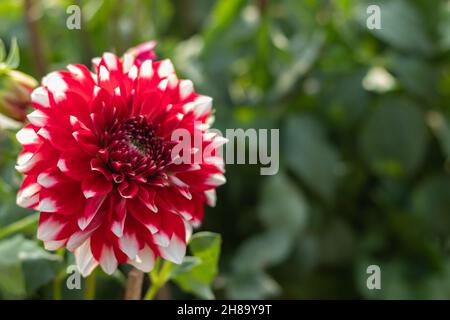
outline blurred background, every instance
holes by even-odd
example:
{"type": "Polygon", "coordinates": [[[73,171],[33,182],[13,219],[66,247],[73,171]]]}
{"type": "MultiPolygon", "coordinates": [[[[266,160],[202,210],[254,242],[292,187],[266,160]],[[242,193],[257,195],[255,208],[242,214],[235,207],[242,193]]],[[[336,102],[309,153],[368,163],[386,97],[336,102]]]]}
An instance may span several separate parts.
{"type": "MultiPolygon", "coordinates": [[[[218,190],[218,206],[208,210],[202,229],[221,233],[223,242],[218,276],[212,286],[217,298],[284,299],[329,298],[429,299],[450,297],[450,0],[407,0],[369,1],[335,0],[173,0],[169,1],[117,0],[66,1],[48,0],[1,0],[0,5],[0,37],[8,47],[13,36],[18,40],[21,60],[18,69],[39,79],[47,72],[63,68],[70,63],[90,64],[90,59],[108,50],[120,55],[128,48],[152,39],[158,40],[157,55],[173,60],[180,78],[192,78],[198,92],[214,97],[217,128],[280,128],[280,172],[274,176],[260,176],[260,165],[227,165],[227,184],[218,190]],[[73,4],[80,5],[82,12],[81,30],[68,30],[66,8],[73,4]],[[369,30],[366,25],[368,4],[378,4],[381,9],[381,30],[369,30]],[[366,268],[374,264],[381,268],[381,290],[368,290],[366,268]]],[[[51,298],[53,286],[71,260],[43,250],[40,242],[35,239],[35,226],[20,229],[20,234],[2,236],[2,229],[32,213],[16,206],[15,197],[21,178],[13,168],[19,148],[14,139],[14,130],[2,130],[0,137],[0,298],[51,298]]],[[[120,272],[111,277],[100,275],[97,298],[122,298],[124,275],[120,272]]],[[[171,283],[166,290],[172,298],[193,298],[171,283]]],[[[63,289],[62,298],[77,298],[78,292],[63,289]]]]}

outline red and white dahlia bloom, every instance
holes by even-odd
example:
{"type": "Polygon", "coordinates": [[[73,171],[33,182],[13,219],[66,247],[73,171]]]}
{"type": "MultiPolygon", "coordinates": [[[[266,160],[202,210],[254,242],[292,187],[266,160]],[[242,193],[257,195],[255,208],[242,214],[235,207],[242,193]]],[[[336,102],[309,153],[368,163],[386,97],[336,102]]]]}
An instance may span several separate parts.
{"type": "MultiPolygon", "coordinates": [[[[128,263],[146,272],[152,269],[155,260],[158,256],[179,264],[185,255],[186,243],[192,227],[201,223],[205,203],[211,206],[215,205],[215,188],[225,182],[223,160],[217,151],[226,140],[209,130],[212,108],[212,99],[195,93],[191,80],[178,80],[170,60],[152,61],[140,52],[139,59],[131,52],[120,59],[110,52],[94,60],[95,73],[91,73],[84,65],[68,65],[67,70],[54,72],[43,78],[42,85],[33,91],[32,100],[35,110],[28,115],[29,124],[17,133],[17,138],[24,148],[18,157],[17,170],[26,175],[17,197],[17,204],[40,211],[38,237],[49,251],[64,247],[74,253],[81,273],[86,276],[99,264],[106,273],[111,274],[119,264],[128,263]],[[191,136],[201,136],[201,147],[211,147],[215,150],[206,160],[202,154],[200,163],[176,163],[171,154],[174,147],[181,142],[172,139],[172,133],[179,128],[187,129],[191,136]]],[[[193,155],[200,150],[194,147],[187,150],[193,155]]]]}

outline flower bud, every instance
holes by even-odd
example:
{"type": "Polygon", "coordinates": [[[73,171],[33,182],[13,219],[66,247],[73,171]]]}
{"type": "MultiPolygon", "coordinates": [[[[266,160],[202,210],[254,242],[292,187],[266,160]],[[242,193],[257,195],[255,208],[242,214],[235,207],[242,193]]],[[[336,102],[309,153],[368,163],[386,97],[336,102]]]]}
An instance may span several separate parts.
{"type": "Polygon", "coordinates": [[[157,45],[156,41],[150,41],[143,43],[138,45],[138,46],[128,49],[126,53],[129,54],[133,55],[135,59],[135,63],[139,66],[146,60],[154,60],[156,59],[156,55],[153,50],[156,46],[157,45]]]}
{"type": "Polygon", "coordinates": [[[0,113],[15,120],[23,122],[26,118],[27,110],[30,105],[31,107],[31,92],[38,84],[36,80],[30,76],[19,71],[13,70],[8,70],[1,74],[0,75],[0,113]]]}

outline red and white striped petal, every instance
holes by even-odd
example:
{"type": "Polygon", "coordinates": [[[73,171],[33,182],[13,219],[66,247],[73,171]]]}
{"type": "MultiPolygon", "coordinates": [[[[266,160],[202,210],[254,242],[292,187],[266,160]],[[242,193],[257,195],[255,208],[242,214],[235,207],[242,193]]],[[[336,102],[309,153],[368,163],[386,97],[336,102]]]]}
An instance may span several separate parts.
{"type": "Polygon", "coordinates": [[[30,175],[25,178],[23,182],[21,187],[18,192],[16,201],[19,206],[27,208],[34,208],[39,202],[39,193],[42,187],[36,182],[37,177],[34,175],[30,175]]]}
{"type": "Polygon", "coordinates": [[[186,251],[186,246],[185,239],[181,239],[176,235],[174,234],[170,240],[170,241],[169,245],[165,247],[161,246],[159,247],[161,256],[162,257],[167,260],[177,264],[181,264],[185,255],[186,251]]]}
{"type": "Polygon", "coordinates": [[[86,200],[85,205],[85,207],[82,215],[78,219],[78,225],[81,230],[85,230],[89,225],[97,214],[106,198],[105,194],[102,196],[95,196],[86,200]]]}
{"type": "Polygon", "coordinates": [[[153,269],[156,257],[156,256],[151,248],[147,245],[145,245],[143,249],[139,251],[139,252],[134,259],[128,261],[129,263],[138,269],[144,272],[149,272],[153,269]]]}
{"type": "Polygon", "coordinates": [[[139,246],[138,237],[136,233],[130,232],[126,232],[118,239],[120,249],[127,255],[129,259],[134,260],[139,250],[139,246]]]}
{"type": "Polygon", "coordinates": [[[36,108],[46,108],[50,107],[50,101],[47,89],[43,87],[39,87],[35,89],[34,89],[32,93],[31,94],[31,98],[32,102],[36,108]]]}
{"type": "Polygon", "coordinates": [[[80,150],[75,149],[71,149],[61,153],[57,162],[57,166],[59,170],[71,178],[80,181],[91,174],[91,157],[85,153],[80,150]]]}
{"type": "Polygon", "coordinates": [[[136,199],[127,201],[127,212],[130,214],[153,234],[157,232],[160,228],[161,222],[161,215],[155,213],[150,210],[140,201],[136,199]]]}
{"type": "Polygon", "coordinates": [[[27,126],[17,132],[16,137],[19,143],[23,145],[24,146],[35,145],[40,143],[40,140],[34,129],[33,129],[31,125],[27,125],[27,126]]]}
{"type": "Polygon", "coordinates": [[[99,173],[93,173],[87,177],[82,183],[83,196],[87,199],[94,197],[104,196],[110,193],[113,187],[111,181],[108,181],[104,175],[99,173]]]}
{"type": "Polygon", "coordinates": [[[104,245],[102,249],[100,258],[99,262],[101,267],[104,272],[110,275],[117,269],[118,263],[116,256],[114,252],[114,248],[111,246],[104,245]]]}
{"type": "Polygon", "coordinates": [[[90,241],[90,237],[80,246],[74,251],[75,256],[75,260],[81,275],[86,278],[95,268],[98,264],[99,264],[94,257],[91,251],[90,241]]]}
{"type": "Polygon", "coordinates": [[[113,205],[112,203],[113,210],[111,230],[118,238],[122,237],[125,225],[125,220],[127,215],[126,200],[117,196],[116,197],[112,196],[111,195],[111,199],[113,199],[113,205]]]}

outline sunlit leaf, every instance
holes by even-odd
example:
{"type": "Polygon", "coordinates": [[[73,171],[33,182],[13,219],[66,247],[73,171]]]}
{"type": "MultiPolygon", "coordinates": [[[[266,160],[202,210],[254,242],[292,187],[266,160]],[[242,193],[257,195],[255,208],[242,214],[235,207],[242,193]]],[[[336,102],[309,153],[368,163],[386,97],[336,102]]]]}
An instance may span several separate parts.
{"type": "Polygon", "coordinates": [[[193,257],[188,257],[173,275],[173,279],[178,286],[185,291],[192,293],[203,299],[213,299],[214,297],[213,293],[210,287],[217,273],[217,266],[220,253],[221,239],[220,235],[209,232],[200,232],[193,235],[189,243],[189,247],[193,257]]]}
{"type": "Polygon", "coordinates": [[[211,20],[204,36],[205,42],[205,46],[209,46],[210,42],[216,40],[229,24],[235,19],[236,19],[240,10],[246,2],[245,0],[218,0],[213,10],[211,16],[211,20]]]}

